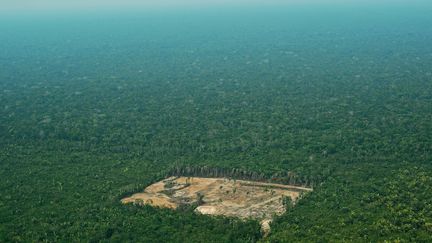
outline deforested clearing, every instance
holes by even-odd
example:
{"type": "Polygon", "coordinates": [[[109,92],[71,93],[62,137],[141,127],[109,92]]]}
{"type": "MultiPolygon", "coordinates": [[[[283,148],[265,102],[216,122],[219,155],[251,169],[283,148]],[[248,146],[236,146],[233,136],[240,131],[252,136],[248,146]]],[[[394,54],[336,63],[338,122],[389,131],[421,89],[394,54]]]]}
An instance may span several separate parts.
{"type": "Polygon", "coordinates": [[[121,200],[124,203],[147,204],[158,207],[162,207],[175,209],[183,205],[196,205],[195,211],[198,213],[212,215],[223,215],[231,217],[236,217],[244,219],[250,218],[259,220],[265,233],[269,231],[269,225],[274,215],[282,215],[286,210],[287,204],[294,205],[301,197],[306,192],[312,191],[311,188],[302,187],[280,184],[221,178],[183,177],[171,177],[148,186],[143,192],[134,194],[121,200]]]}

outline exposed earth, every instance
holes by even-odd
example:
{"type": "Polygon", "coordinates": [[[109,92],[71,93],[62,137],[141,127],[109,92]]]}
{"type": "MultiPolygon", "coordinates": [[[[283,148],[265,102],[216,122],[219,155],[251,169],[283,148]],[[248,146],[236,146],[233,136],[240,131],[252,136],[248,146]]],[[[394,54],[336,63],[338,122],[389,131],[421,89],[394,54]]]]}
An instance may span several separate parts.
{"type": "Polygon", "coordinates": [[[268,233],[270,229],[270,224],[274,215],[280,215],[284,213],[286,209],[286,204],[294,204],[301,196],[304,192],[313,191],[309,188],[279,184],[220,178],[182,177],[171,177],[155,183],[145,188],[144,192],[134,194],[121,200],[124,203],[149,204],[153,206],[170,208],[175,209],[182,205],[189,205],[193,204],[197,205],[195,211],[203,214],[214,215],[223,215],[245,219],[250,218],[259,220],[261,224],[263,232],[268,233]]]}

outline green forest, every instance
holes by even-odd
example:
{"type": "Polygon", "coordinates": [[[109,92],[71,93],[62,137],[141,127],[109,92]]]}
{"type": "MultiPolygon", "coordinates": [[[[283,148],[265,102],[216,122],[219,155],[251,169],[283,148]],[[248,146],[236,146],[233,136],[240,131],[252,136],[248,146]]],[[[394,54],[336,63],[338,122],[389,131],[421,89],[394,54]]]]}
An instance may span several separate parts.
{"type": "Polygon", "coordinates": [[[326,19],[323,25],[318,16],[299,26],[288,20],[304,20],[317,13],[291,16],[278,12],[274,18],[258,17],[249,24],[242,15],[230,14],[220,23],[207,16],[207,24],[200,23],[193,17],[175,16],[170,20],[153,17],[101,18],[83,17],[79,22],[61,18],[55,25],[45,18],[36,23],[11,21],[0,26],[0,242],[386,242],[432,242],[432,68],[432,28],[417,22],[378,19],[373,23],[363,23],[364,17],[355,16],[348,25],[337,19],[326,19]],[[259,222],[219,216],[213,217],[197,214],[190,209],[175,210],[120,204],[121,197],[141,190],[170,173],[176,166],[244,171],[258,176],[296,174],[295,184],[312,186],[314,190],[272,222],[270,235],[261,235],[259,222]]]}

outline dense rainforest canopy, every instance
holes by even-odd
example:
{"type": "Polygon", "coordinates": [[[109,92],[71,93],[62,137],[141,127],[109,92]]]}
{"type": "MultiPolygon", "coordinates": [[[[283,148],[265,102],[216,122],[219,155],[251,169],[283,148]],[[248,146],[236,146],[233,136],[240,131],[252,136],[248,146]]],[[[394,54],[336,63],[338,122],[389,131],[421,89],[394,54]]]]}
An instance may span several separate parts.
{"type": "Polygon", "coordinates": [[[23,20],[4,20],[0,25],[0,242],[59,241],[203,242],[368,241],[401,240],[407,242],[432,240],[432,48],[432,28],[423,21],[431,18],[420,14],[404,20],[391,14],[381,17],[341,12],[321,13],[303,10],[302,14],[269,11],[262,14],[229,12],[222,19],[216,12],[205,15],[172,14],[168,17],[141,15],[107,17],[85,16],[78,19],[61,18],[53,23],[53,19],[23,20]],[[167,173],[176,165],[241,170],[267,175],[291,172],[302,178],[302,182],[313,185],[315,190],[273,222],[270,235],[262,240],[258,221],[199,215],[188,209],[174,211],[143,206],[122,205],[119,200],[124,194],[141,190],[167,173]]]}

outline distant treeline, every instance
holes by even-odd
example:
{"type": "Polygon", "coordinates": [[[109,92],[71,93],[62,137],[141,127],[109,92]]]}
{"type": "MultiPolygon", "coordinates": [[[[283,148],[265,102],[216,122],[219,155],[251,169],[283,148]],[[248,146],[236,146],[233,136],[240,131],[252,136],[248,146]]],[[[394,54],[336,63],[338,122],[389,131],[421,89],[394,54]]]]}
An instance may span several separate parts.
{"type": "Polygon", "coordinates": [[[290,171],[279,172],[271,174],[262,173],[254,171],[250,171],[238,168],[221,168],[205,166],[200,167],[196,166],[176,166],[169,170],[166,176],[192,176],[217,178],[218,177],[223,177],[235,179],[251,180],[253,181],[268,182],[284,184],[298,186],[309,187],[313,188],[316,184],[320,182],[320,178],[314,178],[311,176],[302,176],[290,171]]]}

